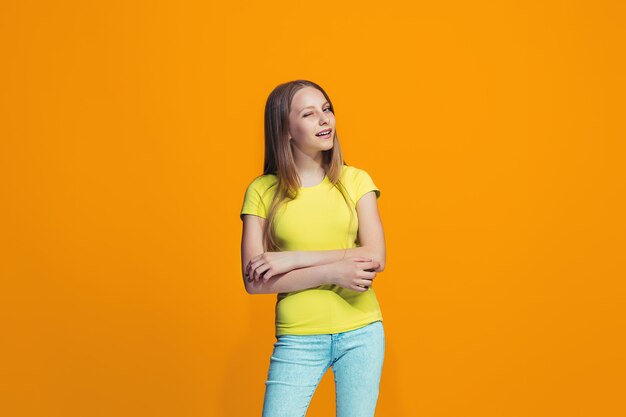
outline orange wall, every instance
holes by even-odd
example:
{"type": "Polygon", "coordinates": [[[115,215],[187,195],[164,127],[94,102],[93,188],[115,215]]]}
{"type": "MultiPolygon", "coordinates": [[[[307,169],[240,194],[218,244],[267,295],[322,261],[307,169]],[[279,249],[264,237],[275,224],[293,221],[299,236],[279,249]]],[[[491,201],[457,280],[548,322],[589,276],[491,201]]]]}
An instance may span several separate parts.
{"type": "MultiPolygon", "coordinates": [[[[260,416],[273,333],[274,296],[247,296],[240,275],[241,204],[246,185],[263,169],[263,105],[276,84],[301,77],[325,87],[335,104],[338,130],[347,163],[367,170],[381,190],[379,205],[387,239],[387,268],[375,280],[388,341],[377,416],[479,417],[616,416],[626,414],[622,394],[626,374],[624,332],[625,173],[624,169],[625,9],[621,1],[491,1],[414,3],[226,2],[9,2],[0,14],[2,65],[0,173],[2,177],[0,291],[0,415],[15,417],[260,416]]],[[[334,385],[330,369],[314,396],[307,417],[334,416],[334,385]]]]}

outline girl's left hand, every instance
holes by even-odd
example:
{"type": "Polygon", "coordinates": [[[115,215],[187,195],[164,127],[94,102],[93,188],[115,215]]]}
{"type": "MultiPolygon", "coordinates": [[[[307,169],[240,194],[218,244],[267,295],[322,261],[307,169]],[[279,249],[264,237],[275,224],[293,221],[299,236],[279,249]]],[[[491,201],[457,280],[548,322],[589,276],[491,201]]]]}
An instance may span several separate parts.
{"type": "Polygon", "coordinates": [[[281,252],[265,252],[251,259],[246,268],[246,276],[249,281],[259,281],[261,278],[266,281],[273,276],[278,274],[285,273],[297,268],[297,251],[283,251],[281,252]]]}

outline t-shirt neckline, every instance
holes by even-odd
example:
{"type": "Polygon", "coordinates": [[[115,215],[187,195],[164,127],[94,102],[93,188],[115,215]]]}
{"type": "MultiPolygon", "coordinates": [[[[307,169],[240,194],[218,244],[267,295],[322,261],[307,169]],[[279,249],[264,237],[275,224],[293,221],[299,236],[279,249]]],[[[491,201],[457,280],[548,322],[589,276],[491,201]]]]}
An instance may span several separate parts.
{"type": "Polygon", "coordinates": [[[329,179],[327,174],[326,174],[321,182],[315,185],[306,187],[300,187],[299,190],[305,192],[317,189],[321,187],[325,184],[329,183],[330,180],[329,179]]]}

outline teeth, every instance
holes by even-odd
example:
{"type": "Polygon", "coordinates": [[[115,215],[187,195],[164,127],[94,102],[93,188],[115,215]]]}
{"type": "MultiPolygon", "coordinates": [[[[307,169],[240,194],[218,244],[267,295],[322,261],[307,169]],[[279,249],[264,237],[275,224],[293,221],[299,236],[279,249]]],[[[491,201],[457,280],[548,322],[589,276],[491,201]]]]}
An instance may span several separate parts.
{"type": "Polygon", "coordinates": [[[327,131],[327,132],[316,134],[316,136],[328,135],[330,132],[331,131],[327,131]]]}

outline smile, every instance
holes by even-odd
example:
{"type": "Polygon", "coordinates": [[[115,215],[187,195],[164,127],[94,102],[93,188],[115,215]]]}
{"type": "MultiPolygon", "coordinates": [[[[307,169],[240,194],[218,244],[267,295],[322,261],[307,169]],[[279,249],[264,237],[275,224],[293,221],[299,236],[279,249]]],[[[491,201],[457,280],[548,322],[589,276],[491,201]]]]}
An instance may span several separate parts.
{"type": "Polygon", "coordinates": [[[328,129],[324,131],[316,134],[316,136],[323,138],[329,138],[332,133],[332,129],[328,129]]]}

